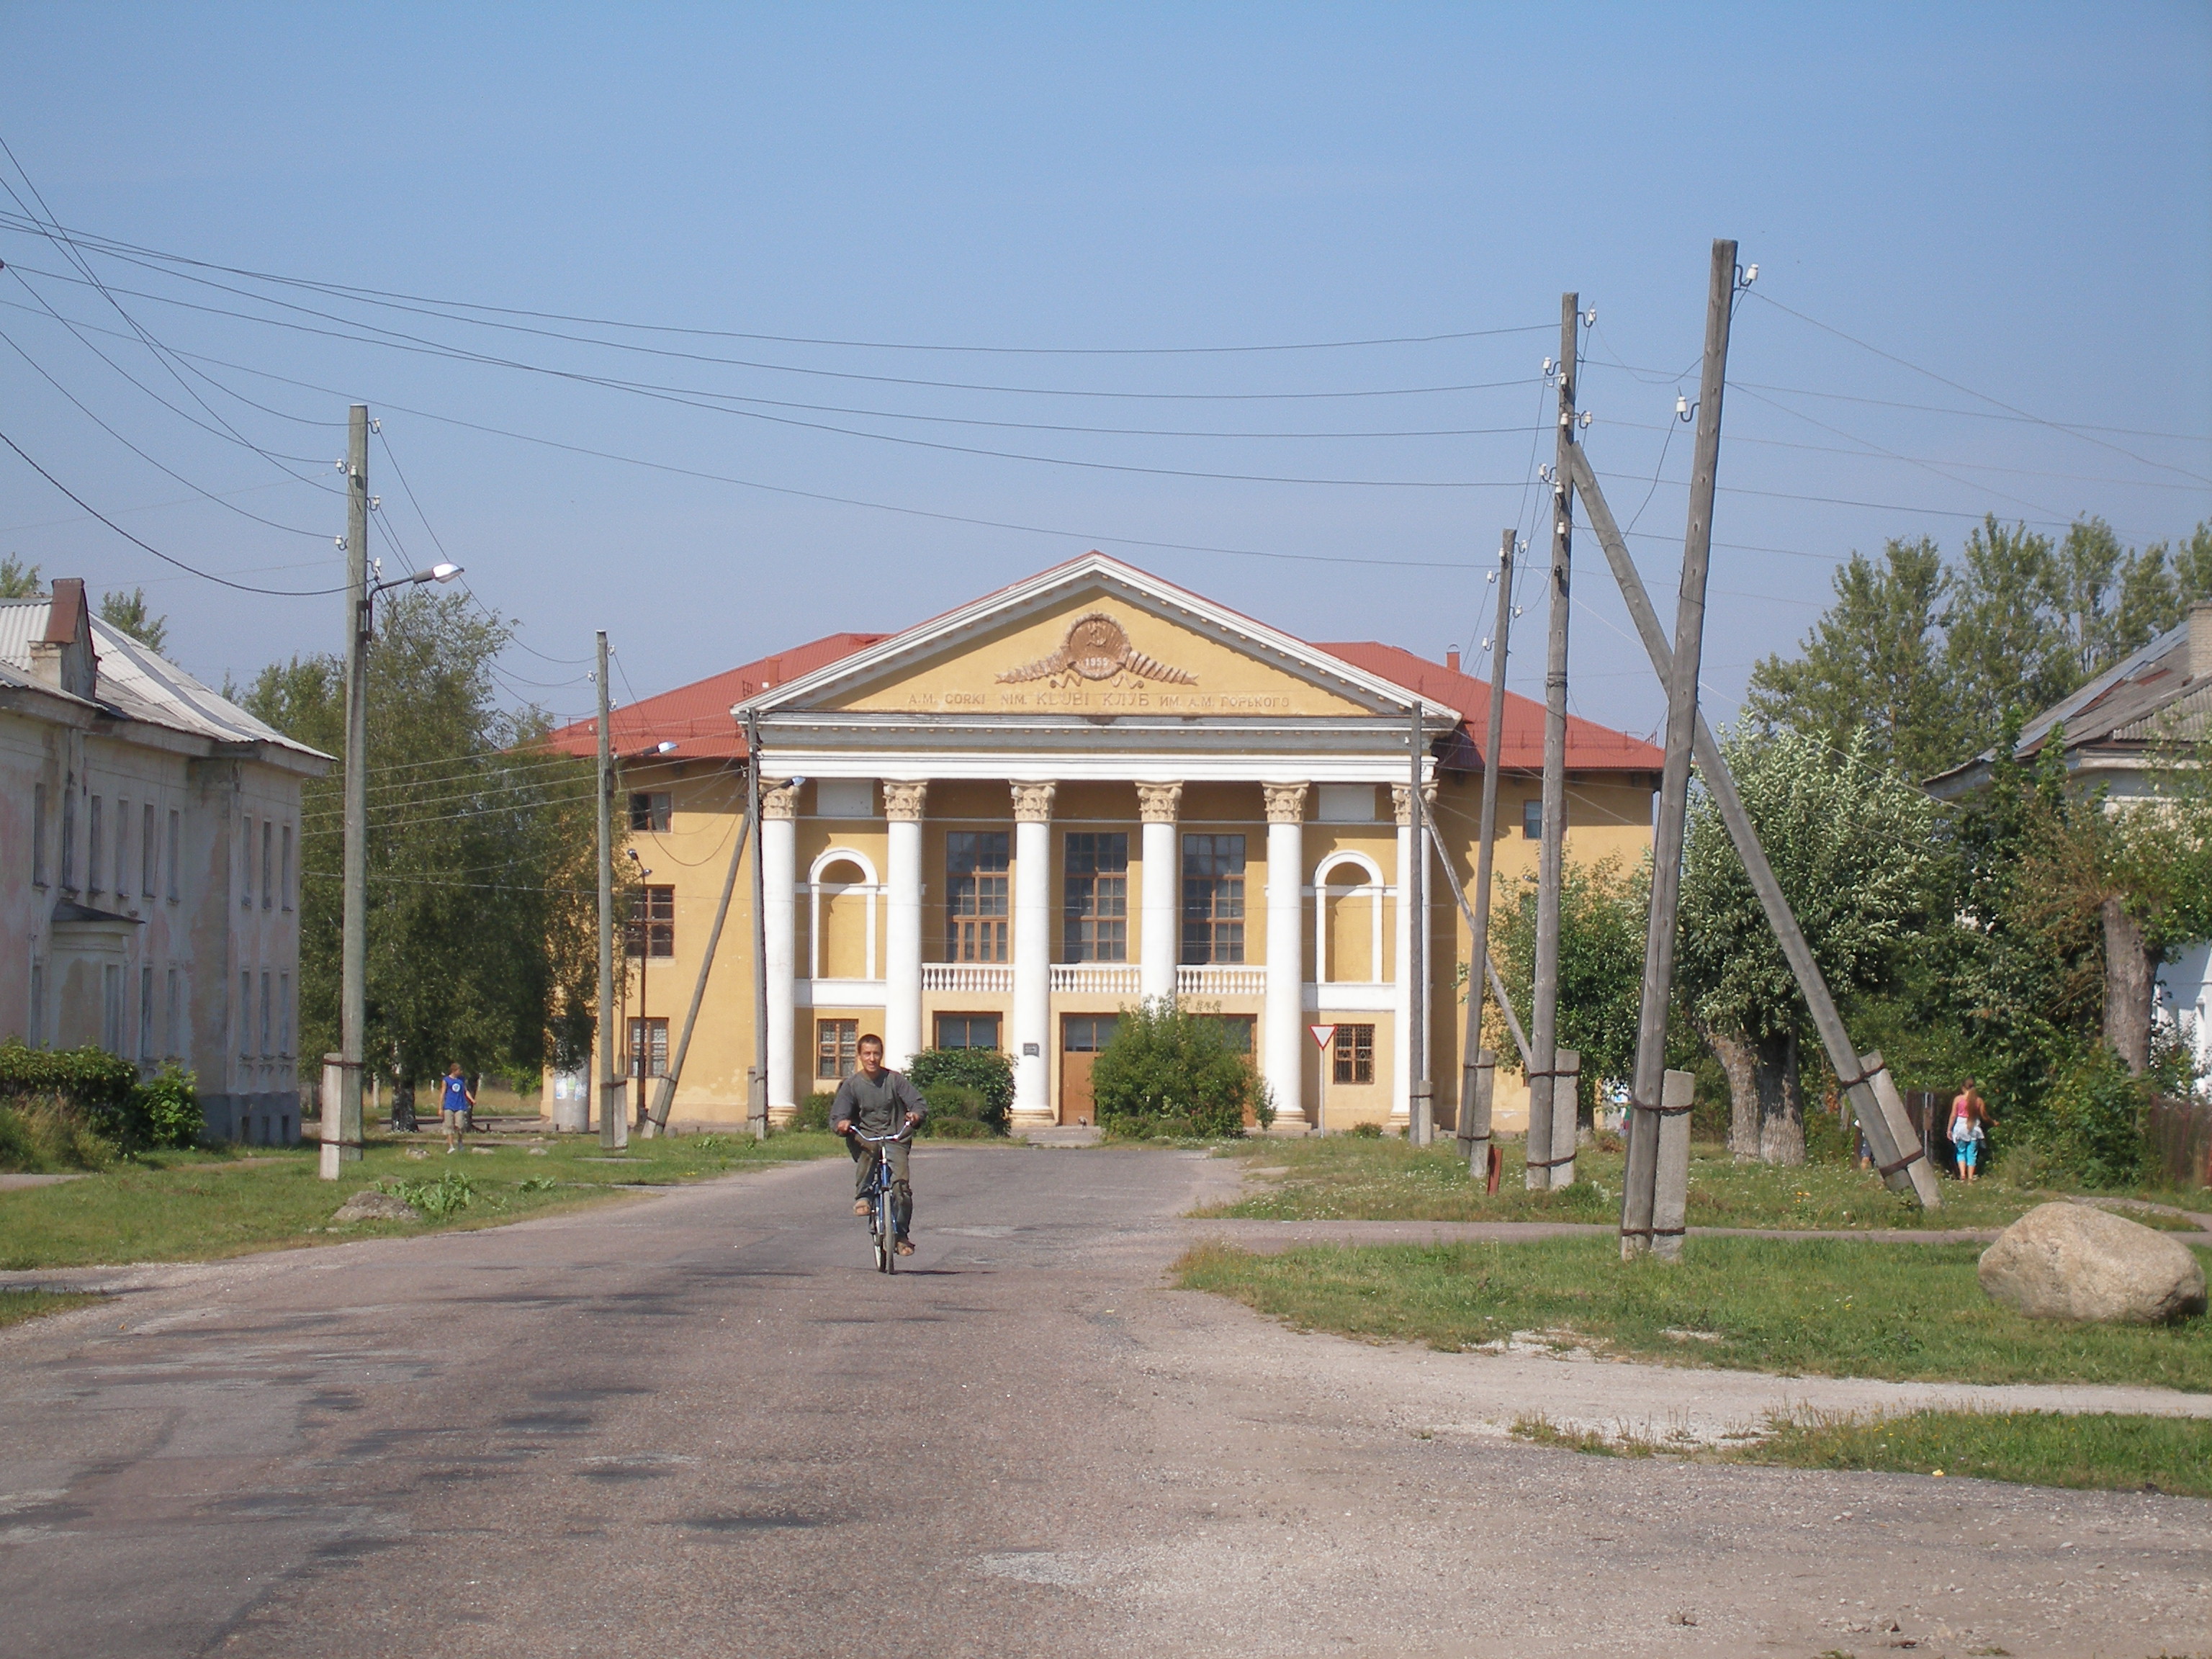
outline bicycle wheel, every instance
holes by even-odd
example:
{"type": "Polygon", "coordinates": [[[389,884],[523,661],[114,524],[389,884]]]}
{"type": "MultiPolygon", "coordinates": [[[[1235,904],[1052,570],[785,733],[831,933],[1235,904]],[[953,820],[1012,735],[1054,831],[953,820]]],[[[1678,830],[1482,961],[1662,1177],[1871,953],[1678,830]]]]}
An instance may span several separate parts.
{"type": "Polygon", "coordinates": [[[887,1274],[896,1273],[896,1256],[892,1193],[887,1182],[878,1192],[877,1202],[877,1223],[879,1240],[878,1256],[879,1270],[887,1274]]]}

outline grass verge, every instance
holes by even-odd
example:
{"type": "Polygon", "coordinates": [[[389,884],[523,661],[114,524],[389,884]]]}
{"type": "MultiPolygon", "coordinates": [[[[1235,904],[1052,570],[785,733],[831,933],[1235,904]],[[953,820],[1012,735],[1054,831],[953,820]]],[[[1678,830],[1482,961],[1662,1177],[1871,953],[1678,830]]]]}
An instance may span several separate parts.
{"type": "MultiPolygon", "coordinates": [[[[1255,1219],[1513,1220],[1617,1223],[1624,1161],[1620,1152],[1593,1148],[1577,1158],[1576,1183],[1565,1188],[1532,1193],[1524,1187],[1521,1146],[1504,1143],[1506,1166],[1494,1197],[1470,1181],[1451,1144],[1419,1149],[1399,1139],[1333,1136],[1317,1139],[1261,1139],[1234,1144],[1224,1154],[1279,1170],[1259,1192],[1201,1213],[1255,1219]]],[[[2039,1204],[2065,1195],[2056,1191],[2007,1186],[1996,1177],[1968,1185],[1945,1180],[1941,1210],[1923,1212],[1910,1194],[1890,1194],[1873,1174],[1841,1164],[1782,1167],[1735,1161],[1719,1146],[1693,1146],[1687,1197],[1689,1225],[1845,1231],[1898,1228],[1943,1230],[2000,1228],[2039,1204]]],[[[2212,1212],[2212,1193],[2147,1189],[2128,1195],[2212,1212]]],[[[2119,1212],[2151,1226],[2195,1230],[2179,1218],[2124,1208],[2119,1212]]]]}
{"type": "Polygon", "coordinates": [[[97,1294],[64,1293],[38,1291],[0,1290],[0,1329],[40,1316],[61,1312],[102,1300],[97,1294]]]}
{"type": "Polygon", "coordinates": [[[2212,1420],[2122,1414],[2017,1412],[1985,1414],[1930,1410],[1876,1419],[1813,1420],[1782,1424],[1756,1443],[1721,1454],[1728,1461],[1817,1469],[1887,1471],[1984,1479],[2047,1486],[2154,1492],[2212,1498],[2212,1420]]]}
{"type": "Polygon", "coordinates": [[[603,1155],[593,1136],[498,1137],[487,1152],[447,1158],[434,1135],[372,1139],[362,1159],[335,1183],[319,1180],[316,1147],[151,1154],[76,1182],[0,1194],[0,1268],[16,1270],[100,1264],[204,1259],[362,1237],[492,1226],[605,1197],[620,1185],[681,1183],[747,1168],[841,1153],[843,1143],[828,1133],[791,1133],[759,1143],[746,1136],[690,1135],[633,1142],[624,1155],[603,1155]],[[331,1213],[356,1191],[380,1185],[436,1190],[424,1221],[331,1224],[331,1213]]]}
{"type": "Polygon", "coordinates": [[[2072,1325],[2029,1320],[1985,1297],[1974,1277],[1979,1247],[1832,1240],[1707,1239],[1693,1241],[1678,1265],[1620,1262],[1613,1238],[1571,1237],[1510,1243],[1306,1248],[1264,1255],[1213,1243],[1194,1247],[1175,1268],[1181,1287],[1224,1295],[1297,1328],[1462,1351],[1522,1340],[1662,1363],[1808,1375],[1978,1382],[2086,1382],[2212,1390],[2212,1317],[2156,1328],[2072,1325]]]}

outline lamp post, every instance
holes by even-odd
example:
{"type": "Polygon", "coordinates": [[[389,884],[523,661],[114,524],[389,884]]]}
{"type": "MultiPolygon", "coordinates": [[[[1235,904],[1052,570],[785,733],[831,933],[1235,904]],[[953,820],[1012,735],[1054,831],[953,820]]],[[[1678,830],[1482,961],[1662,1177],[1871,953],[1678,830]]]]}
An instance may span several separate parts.
{"type": "Polygon", "coordinates": [[[462,568],[444,562],[390,581],[371,580],[377,573],[367,557],[367,459],[368,422],[366,405],[351,408],[349,478],[348,590],[349,621],[346,656],[346,726],[343,767],[341,1049],[335,1069],[326,1064],[319,1175],[324,1180],[338,1180],[342,1164],[361,1158],[363,1141],[362,1070],[365,1041],[367,725],[367,651],[373,637],[373,600],[382,592],[427,583],[451,581],[462,568]],[[331,1070],[337,1071],[337,1111],[331,1109],[331,1070]]]}

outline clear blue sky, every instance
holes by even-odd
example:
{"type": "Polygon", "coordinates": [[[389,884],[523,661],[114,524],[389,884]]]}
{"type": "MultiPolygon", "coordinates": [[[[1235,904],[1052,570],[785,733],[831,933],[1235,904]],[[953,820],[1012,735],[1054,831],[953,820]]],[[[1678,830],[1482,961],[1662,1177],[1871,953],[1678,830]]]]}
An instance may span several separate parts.
{"type": "MultiPolygon", "coordinates": [[[[1670,617],[1691,441],[1663,436],[1698,353],[1710,240],[1734,235],[1760,277],[1736,316],[1707,658],[1713,713],[1727,718],[1758,654],[1790,647],[1820,610],[1837,558],[1923,532],[1953,549],[1983,511],[2055,524],[2100,512],[2134,544],[2186,532],[2212,502],[2212,9],[2200,3],[2070,6],[558,8],[0,6],[0,132],[64,225],[212,264],[453,301],[696,329],[933,346],[1216,348],[1527,329],[1485,337],[1348,349],[1143,356],[888,350],[629,332],[659,357],[217,279],[347,319],[337,325],[106,256],[94,262],[133,320],[179,358],[114,337],[130,325],[34,234],[0,228],[0,332],[148,456],[283,531],[206,501],[103,432],[15,352],[0,346],[0,428],[94,506],[178,558],[265,586],[319,587],[337,579],[344,402],[369,401],[441,544],[539,653],[580,659],[604,626],[641,695],[828,631],[892,629],[1097,544],[1310,638],[1379,637],[1434,655],[1478,644],[1500,526],[1533,520],[1529,482],[1562,289],[1598,310],[1583,389],[1589,450],[1670,617]],[[359,334],[363,325],[544,368],[757,400],[706,410],[551,375],[240,321],[176,300],[359,334]],[[453,421],[783,489],[1035,528],[992,528],[775,493],[492,435],[453,421]],[[1094,465],[1042,465],[775,423],[764,416],[1094,465]],[[94,344],[168,402],[281,458],[196,428],[93,354],[94,344]],[[1959,384],[1960,391],[1820,331],[1770,300],[1959,384]],[[1374,481],[1356,485],[1185,477],[1189,471],[1374,481]],[[1305,556],[1298,561],[1132,545],[1149,541],[1305,556]]],[[[172,653],[210,679],[340,641],[339,602],[240,596],[177,574],[97,524],[0,450],[0,550],[105,586],[142,585],[172,620],[172,653]]],[[[1648,732],[1660,709],[1591,538],[1583,538],[1573,675],[1580,713],[1648,732]]],[[[580,670],[510,651],[509,690],[569,714],[588,707],[580,670]]],[[[372,473],[392,530],[418,562],[435,552],[380,447],[372,473]]],[[[1541,619],[1532,590],[1512,680],[1539,687],[1541,619]]]]}

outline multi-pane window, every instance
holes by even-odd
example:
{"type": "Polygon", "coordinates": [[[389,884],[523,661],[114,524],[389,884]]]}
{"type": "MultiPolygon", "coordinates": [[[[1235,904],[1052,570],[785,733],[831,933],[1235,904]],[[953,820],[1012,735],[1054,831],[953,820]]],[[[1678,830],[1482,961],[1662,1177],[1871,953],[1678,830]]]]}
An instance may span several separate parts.
{"type": "Polygon", "coordinates": [[[997,1014],[965,1015],[940,1014],[935,1018],[936,1048],[999,1049],[1000,1018],[997,1014]]]}
{"type": "Polygon", "coordinates": [[[45,783],[35,783],[33,787],[33,803],[31,847],[31,867],[33,884],[40,887],[46,886],[46,830],[47,791],[45,783]]]}
{"type": "Polygon", "coordinates": [[[630,901],[630,915],[626,935],[626,951],[632,958],[645,957],[662,958],[673,957],[674,889],[672,885],[647,885],[632,890],[630,901]]]}
{"type": "Polygon", "coordinates": [[[149,900],[156,897],[158,872],[157,810],[152,803],[143,805],[142,815],[141,850],[141,896],[149,900]]]}
{"type": "Polygon", "coordinates": [[[1010,840],[1008,832],[953,832],[946,836],[948,960],[957,963],[1004,963],[1008,960],[1010,840]]]}
{"type": "Polygon", "coordinates": [[[1371,1084],[1374,1080],[1374,1048],[1376,1027],[1372,1024],[1340,1024],[1336,1026],[1333,1042],[1333,1081],[1340,1084],[1371,1084]]]}
{"type": "Polygon", "coordinates": [[[272,907],[274,898],[273,865],[274,824],[264,819],[261,824],[260,855],[261,905],[264,910],[272,907]]]}
{"type": "Polygon", "coordinates": [[[630,1018],[629,1075],[634,1079],[647,1077],[659,1078],[668,1076],[669,1023],[666,1018],[630,1018]]]}
{"type": "Polygon", "coordinates": [[[817,1019],[816,1024],[817,1080],[839,1082],[857,1068],[857,1047],[859,1027],[857,1019],[817,1019]]]}
{"type": "Polygon", "coordinates": [[[168,813],[166,851],[167,876],[167,897],[170,902],[176,902],[180,897],[179,882],[180,811],[173,809],[168,813]]]}
{"type": "Polygon", "coordinates": [[[1181,962],[1187,964],[1242,963],[1244,957],[1244,896],[1247,839],[1241,834],[1186,834],[1182,838],[1182,900],[1181,962]]]}
{"type": "Polygon", "coordinates": [[[629,823],[632,830],[637,832],[666,833],[671,830],[672,820],[672,794],[666,792],[632,792],[629,796],[629,823]]]}
{"type": "Polygon", "coordinates": [[[1096,1053],[1103,1051],[1111,1041],[1117,1025],[1118,1017],[1112,1015],[1085,1016],[1067,1016],[1063,1021],[1063,1050],[1068,1053],[1096,1053]]]}
{"type": "Polygon", "coordinates": [[[1253,1051],[1256,1017],[1249,1015],[1208,1015],[1200,1017],[1212,1022],[1222,1033],[1233,1051],[1249,1055],[1253,1051]]]}
{"type": "MultiPolygon", "coordinates": [[[[288,823],[282,828],[282,903],[284,910],[290,911],[293,908],[293,826],[288,823]]],[[[149,896],[152,891],[149,875],[149,896]]]]}
{"type": "MultiPolygon", "coordinates": [[[[1540,797],[1533,797],[1524,800],[1522,811],[1522,833],[1525,839],[1540,839],[1543,833],[1543,814],[1540,797]]],[[[1568,827],[1569,817],[1563,805],[1560,826],[1563,831],[1568,827]]]]}
{"type": "Polygon", "coordinates": [[[1063,960],[1072,963],[1120,963],[1127,961],[1127,890],[1128,838],[1126,833],[1068,833],[1065,842],[1063,960]]]}
{"type": "Polygon", "coordinates": [[[105,850],[103,804],[102,797],[91,796],[88,803],[87,895],[97,894],[101,890],[103,854],[105,850]]]}

